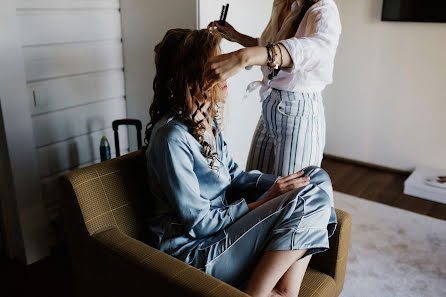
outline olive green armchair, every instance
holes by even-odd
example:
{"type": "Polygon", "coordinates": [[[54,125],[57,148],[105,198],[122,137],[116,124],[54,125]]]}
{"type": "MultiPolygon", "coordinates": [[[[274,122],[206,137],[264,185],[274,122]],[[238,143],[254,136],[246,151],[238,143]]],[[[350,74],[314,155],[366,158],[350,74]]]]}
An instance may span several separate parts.
{"type": "MultiPolygon", "coordinates": [[[[149,199],[145,159],[143,151],[138,151],[121,157],[70,172],[62,176],[60,180],[63,196],[65,228],[73,266],[78,296],[188,296],[192,297],[249,296],[239,290],[140,241],[143,229],[142,214],[145,208],[144,199],[149,199]]],[[[341,210],[336,210],[338,221],[336,233],[330,239],[330,250],[313,256],[305,275],[299,297],[337,297],[343,288],[351,229],[351,215],[341,210]]]]}

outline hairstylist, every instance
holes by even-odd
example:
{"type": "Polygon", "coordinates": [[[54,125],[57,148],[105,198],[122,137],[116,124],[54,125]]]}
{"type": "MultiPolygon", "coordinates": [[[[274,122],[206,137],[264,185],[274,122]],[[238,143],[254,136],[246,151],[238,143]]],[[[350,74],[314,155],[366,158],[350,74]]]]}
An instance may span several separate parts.
{"type": "Polygon", "coordinates": [[[256,169],[277,175],[285,176],[311,165],[321,165],[325,143],[325,118],[321,92],[332,80],[334,60],[341,30],[339,13],[334,0],[274,0],[271,18],[260,38],[256,39],[240,33],[229,24],[221,25],[216,21],[208,25],[218,29],[225,38],[245,46],[244,49],[210,58],[206,74],[208,81],[206,89],[218,82],[226,80],[248,66],[259,65],[263,74],[263,79],[260,94],[262,105],[262,113],[253,138],[246,170],[256,169]]]}

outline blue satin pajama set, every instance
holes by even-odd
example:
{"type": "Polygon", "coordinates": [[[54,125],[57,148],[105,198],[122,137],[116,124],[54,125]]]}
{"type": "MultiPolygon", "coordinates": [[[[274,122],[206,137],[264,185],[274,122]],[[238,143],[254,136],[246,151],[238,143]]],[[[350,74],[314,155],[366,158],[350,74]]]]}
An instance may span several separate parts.
{"type": "MultiPolygon", "coordinates": [[[[247,204],[263,198],[264,193],[274,184],[278,176],[262,173],[256,170],[244,172],[233,160],[221,133],[217,134],[215,150],[218,154],[218,159],[211,170],[209,160],[201,155],[202,147],[188,131],[187,127],[173,117],[166,116],[155,125],[146,154],[149,184],[151,191],[150,210],[145,219],[147,228],[154,237],[154,245],[162,251],[175,257],[229,284],[240,288],[249,278],[263,254],[267,251],[308,249],[306,256],[329,249],[328,238],[333,234],[336,227],[336,216],[334,211],[332,185],[328,174],[319,167],[306,167],[304,176],[311,176],[310,184],[300,189],[288,192],[265,203],[250,212],[247,204]]],[[[204,133],[210,144],[209,135],[204,133]]]]}

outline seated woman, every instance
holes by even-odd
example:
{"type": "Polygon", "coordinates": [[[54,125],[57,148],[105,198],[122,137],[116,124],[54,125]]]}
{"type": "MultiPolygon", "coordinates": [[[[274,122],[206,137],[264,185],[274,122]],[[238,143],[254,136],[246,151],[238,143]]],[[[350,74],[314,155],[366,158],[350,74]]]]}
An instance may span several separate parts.
{"type": "Polygon", "coordinates": [[[244,172],[232,159],[220,130],[227,89],[226,83],[220,83],[205,93],[201,92],[204,81],[204,66],[210,57],[220,54],[220,37],[217,33],[206,30],[173,29],[168,31],[163,40],[155,47],[156,75],[154,82],[154,99],[150,109],[151,120],[146,131],[147,152],[147,166],[151,192],[150,203],[151,214],[147,214],[147,226],[154,238],[154,245],[161,250],[219,279],[243,290],[253,296],[297,296],[302,279],[312,254],[324,251],[330,247],[328,239],[333,233],[336,225],[331,182],[328,175],[319,167],[310,167],[285,177],[277,177],[256,171],[244,172]]]}

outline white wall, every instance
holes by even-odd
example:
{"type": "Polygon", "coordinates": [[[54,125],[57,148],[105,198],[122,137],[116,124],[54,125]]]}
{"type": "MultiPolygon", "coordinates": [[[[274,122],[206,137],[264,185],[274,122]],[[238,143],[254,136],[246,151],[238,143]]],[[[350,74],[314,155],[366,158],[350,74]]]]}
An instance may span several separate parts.
{"type": "MultiPolygon", "coordinates": [[[[109,138],[113,158],[114,152],[113,132],[111,128],[113,120],[127,117],[126,112],[119,4],[119,0],[2,0],[0,9],[8,21],[4,27],[7,34],[1,37],[6,44],[1,56],[10,64],[3,63],[0,84],[16,90],[11,94],[2,89],[0,93],[3,114],[2,127],[9,148],[0,150],[7,156],[1,156],[2,163],[10,162],[12,181],[27,189],[27,198],[22,201],[18,189],[8,190],[12,200],[9,208],[17,203],[18,223],[24,232],[22,246],[26,254],[18,257],[24,262],[30,263],[44,256],[42,252],[38,252],[36,242],[47,246],[59,243],[56,228],[49,228],[47,221],[57,224],[60,218],[60,194],[57,190],[57,176],[62,172],[94,163],[99,161],[99,144],[103,134],[109,138]],[[3,65],[16,65],[11,70],[3,65]],[[14,145],[21,145],[19,151],[14,145]],[[30,233],[32,237],[28,238],[26,232],[30,233]]],[[[127,129],[120,130],[121,154],[128,150],[127,129]]],[[[6,226],[9,232],[13,232],[14,226],[6,226]]]]}
{"type": "Polygon", "coordinates": [[[16,4],[14,0],[2,0],[0,4],[0,63],[1,67],[0,76],[0,196],[0,204],[2,232],[5,240],[4,245],[7,255],[26,263],[31,263],[40,259],[48,254],[47,236],[48,232],[46,219],[42,203],[39,186],[39,177],[37,165],[35,146],[33,135],[28,93],[26,87],[25,73],[16,17],[16,4]]]}
{"type": "MultiPolygon", "coordinates": [[[[149,120],[148,110],[153,98],[153,80],[155,75],[154,54],[155,45],[160,42],[168,29],[175,28],[189,28],[193,29],[197,27],[198,0],[165,0],[161,1],[155,0],[120,0],[121,4],[121,14],[124,54],[126,97],[128,117],[141,120],[143,124],[143,138],[146,125],[149,120]]],[[[132,129],[129,133],[130,146],[130,150],[136,150],[136,139],[135,134],[132,129]]]]}
{"type": "MultiPolygon", "coordinates": [[[[327,138],[326,153],[404,170],[411,169],[417,165],[446,168],[446,138],[441,130],[446,124],[446,117],[442,116],[446,108],[446,85],[444,81],[446,74],[446,37],[446,24],[392,23],[380,21],[382,1],[368,0],[363,1],[337,0],[343,25],[343,32],[335,64],[334,83],[324,91],[327,122],[327,138]]],[[[153,13],[150,3],[132,2],[134,10],[126,16],[125,5],[127,0],[123,0],[124,47],[126,71],[127,105],[129,115],[147,121],[147,110],[151,101],[154,70],[153,59],[153,48],[168,28],[176,26],[193,27],[193,21],[183,17],[195,9],[193,3],[184,4],[179,11],[190,11],[177,16],[167,9],[171,2],[157,7],[157,15],[162,17],[149,18],[153,13]],[[141,36],[149,36],[141,40],[141,36]]],[[[244,168],[251,140],[261,109],[256,91],[244,99],[246,85],[250,82],[261,78],[259,69],[255,68],[250,71],[244,71],[229,80],[229,95],[225,123],[225,134],[236,160],[244,168]]],[[[270,16],[272,0],[255,0],[239,1],[207,0],[199,2],[199,27],[204,29],[211,20],[218,19],[222,3],[231,3],[227,20],[243,33],[256,37],[260,35],[270,16]]],[[[225,53],[240,48],[237,44],[224,41],[221,46],[225,53]]]]}
{"type": "MultiPolygon", "coordinates": [[[[119,0],[17,0],[17,20],[24,59],[26,79],[29,92],[28,102],[31,109],[31,114],[44,202],[51,221],[56,221],[60,215],[59,193],[57,191],[57,176],[62,172],[76,168],[86,166],[100,161],[99,146],[102,136],[106,136],[110,141],[112,157],[114,157],[114,135],[111,127],[113,120],[127,117],[126,112],[120,18],[119,0]]],[[[123,126],[120,130],[121,154],[128,152],[127,130],[123,126]]]]}
{"type": "Polygon", "coordinates": [[[333,85],[328,87],[325,94],[327,125],[327,138],[326,153],[409,171],[419,164],[435,168],[446,168],[446,89],[446,24],[380,22],[382,0],[339,0],[338,4],[343,25],[343,30],[336,60],[333,85]]]}
{"type": "MultiPolygon", "coordinates": [[[[249,71],[243,71],[228,80],[228,90],[229,94],[226,106],[224,124],[224,132],[225,138],[228,143],[233,156],[236,162],[243,168],[246,166],[246,162],[253,134],[261,113],[261,106],[259,99],[258,91],[248,94],[245,91],[247,86],[250,82],[263,79],[259,67],[255,67],[249,71]]],[[[242,33],[254,37],[259,37],[268,22],[271,12],[273,0],[246,0],[242,1],[228,0],[207,0],[205,1],[200,1],[200,28],[205,28],[211,21],[219,19],[222,5],[228,3],[230,4],[227,21],[242,33]]],[[[223,53],[230,52],[241,48],[240,45],[224,40],[221,45],[223,53]]]]}
{"type": "MultiPolygon", "coordinates": [[[[88,164],[99,159],[99,145],[102,135],[107,135],[114,151],[113,133],[111,126],[112,120],[126,117],[121,34],[119,6],[119,0],[63,0],[59,1],[43,0],[34,1],[26,0],[17,0],[17,19],[19,26],[28,87],[30,96],[29,101],[40,165],[41,178],[48,177],[71,168],[88,164]]],[[[126,139],[126,129],[123,129],[122,140],[126,139]]],[[[122,147],[128,148],[125,140],[122,147]]]]}
{"type": "MultiPolygon", "coordinates": [[[[128,116],[142,120],[144,128],[149,120],[148,111],[153,95],[152,85],[155,73],[154,56],[154,47],[162,38],[168,29],[177,27],[184,28],[205,28],[210,21],[219,18],[222,4],[230,3],[228,21],[245,33],[255,36],[259,36],[268,21],[273,0],[254,0],[236,1],[206,0],[201,1],[193,0],[181,1],[169,0],[165,1],[121,0],[121,8],[124,55],[126,95],[128,116]]],[[[261,108],[256,93],[251,94],[248,98],[243,99],[246,87],[250,82],[261,78],[259,68],[251,71],[241,73],[229,81],[229,95],[226,113],[226,134],[236,160],[244,167],[252,135],[259,117],[261,108]]],[[[241,48],[236,44],[223,41],[222,50],[226,52],[241,48]]],[[[129,134],[131,151],[136,148],[136,142],[134,136],[129,134]]]]}
{"type": "MultiPolygon", "coordinates": [[[[325,152],[330,154],[403,170],[413,169],[417,165],[446,168],[446,134],[444,130],[446,123],[446,53],[446,24],[392,23],[380,21],[382,1],[370,0],[357,1],[351,0],[337,0],[343,26],[343,31],[335,63],[334,83],[324,91],[327,123],[327,142],[325,152]]],[[[243,99],[245,87],[251,81],[260,78],[259,69],[254,69],[249,72],[244,71],[229,80],[229,95],[227,109],[225,134],[236,160],[244,167],[253,132],[261,109],[256,92],[243,99]]],[[[204,27],[213,19],[219,17],[221,4],[230,3],[228,21],[241,32],[253,36],[259,36],[268,21],[273,0],[226,1],[225,0],[201,1],[200,12],[200,27],[204,27]]],[[[222,46],[224,53],[240,48],[235,43],[223,42],[222,46]]]]}

